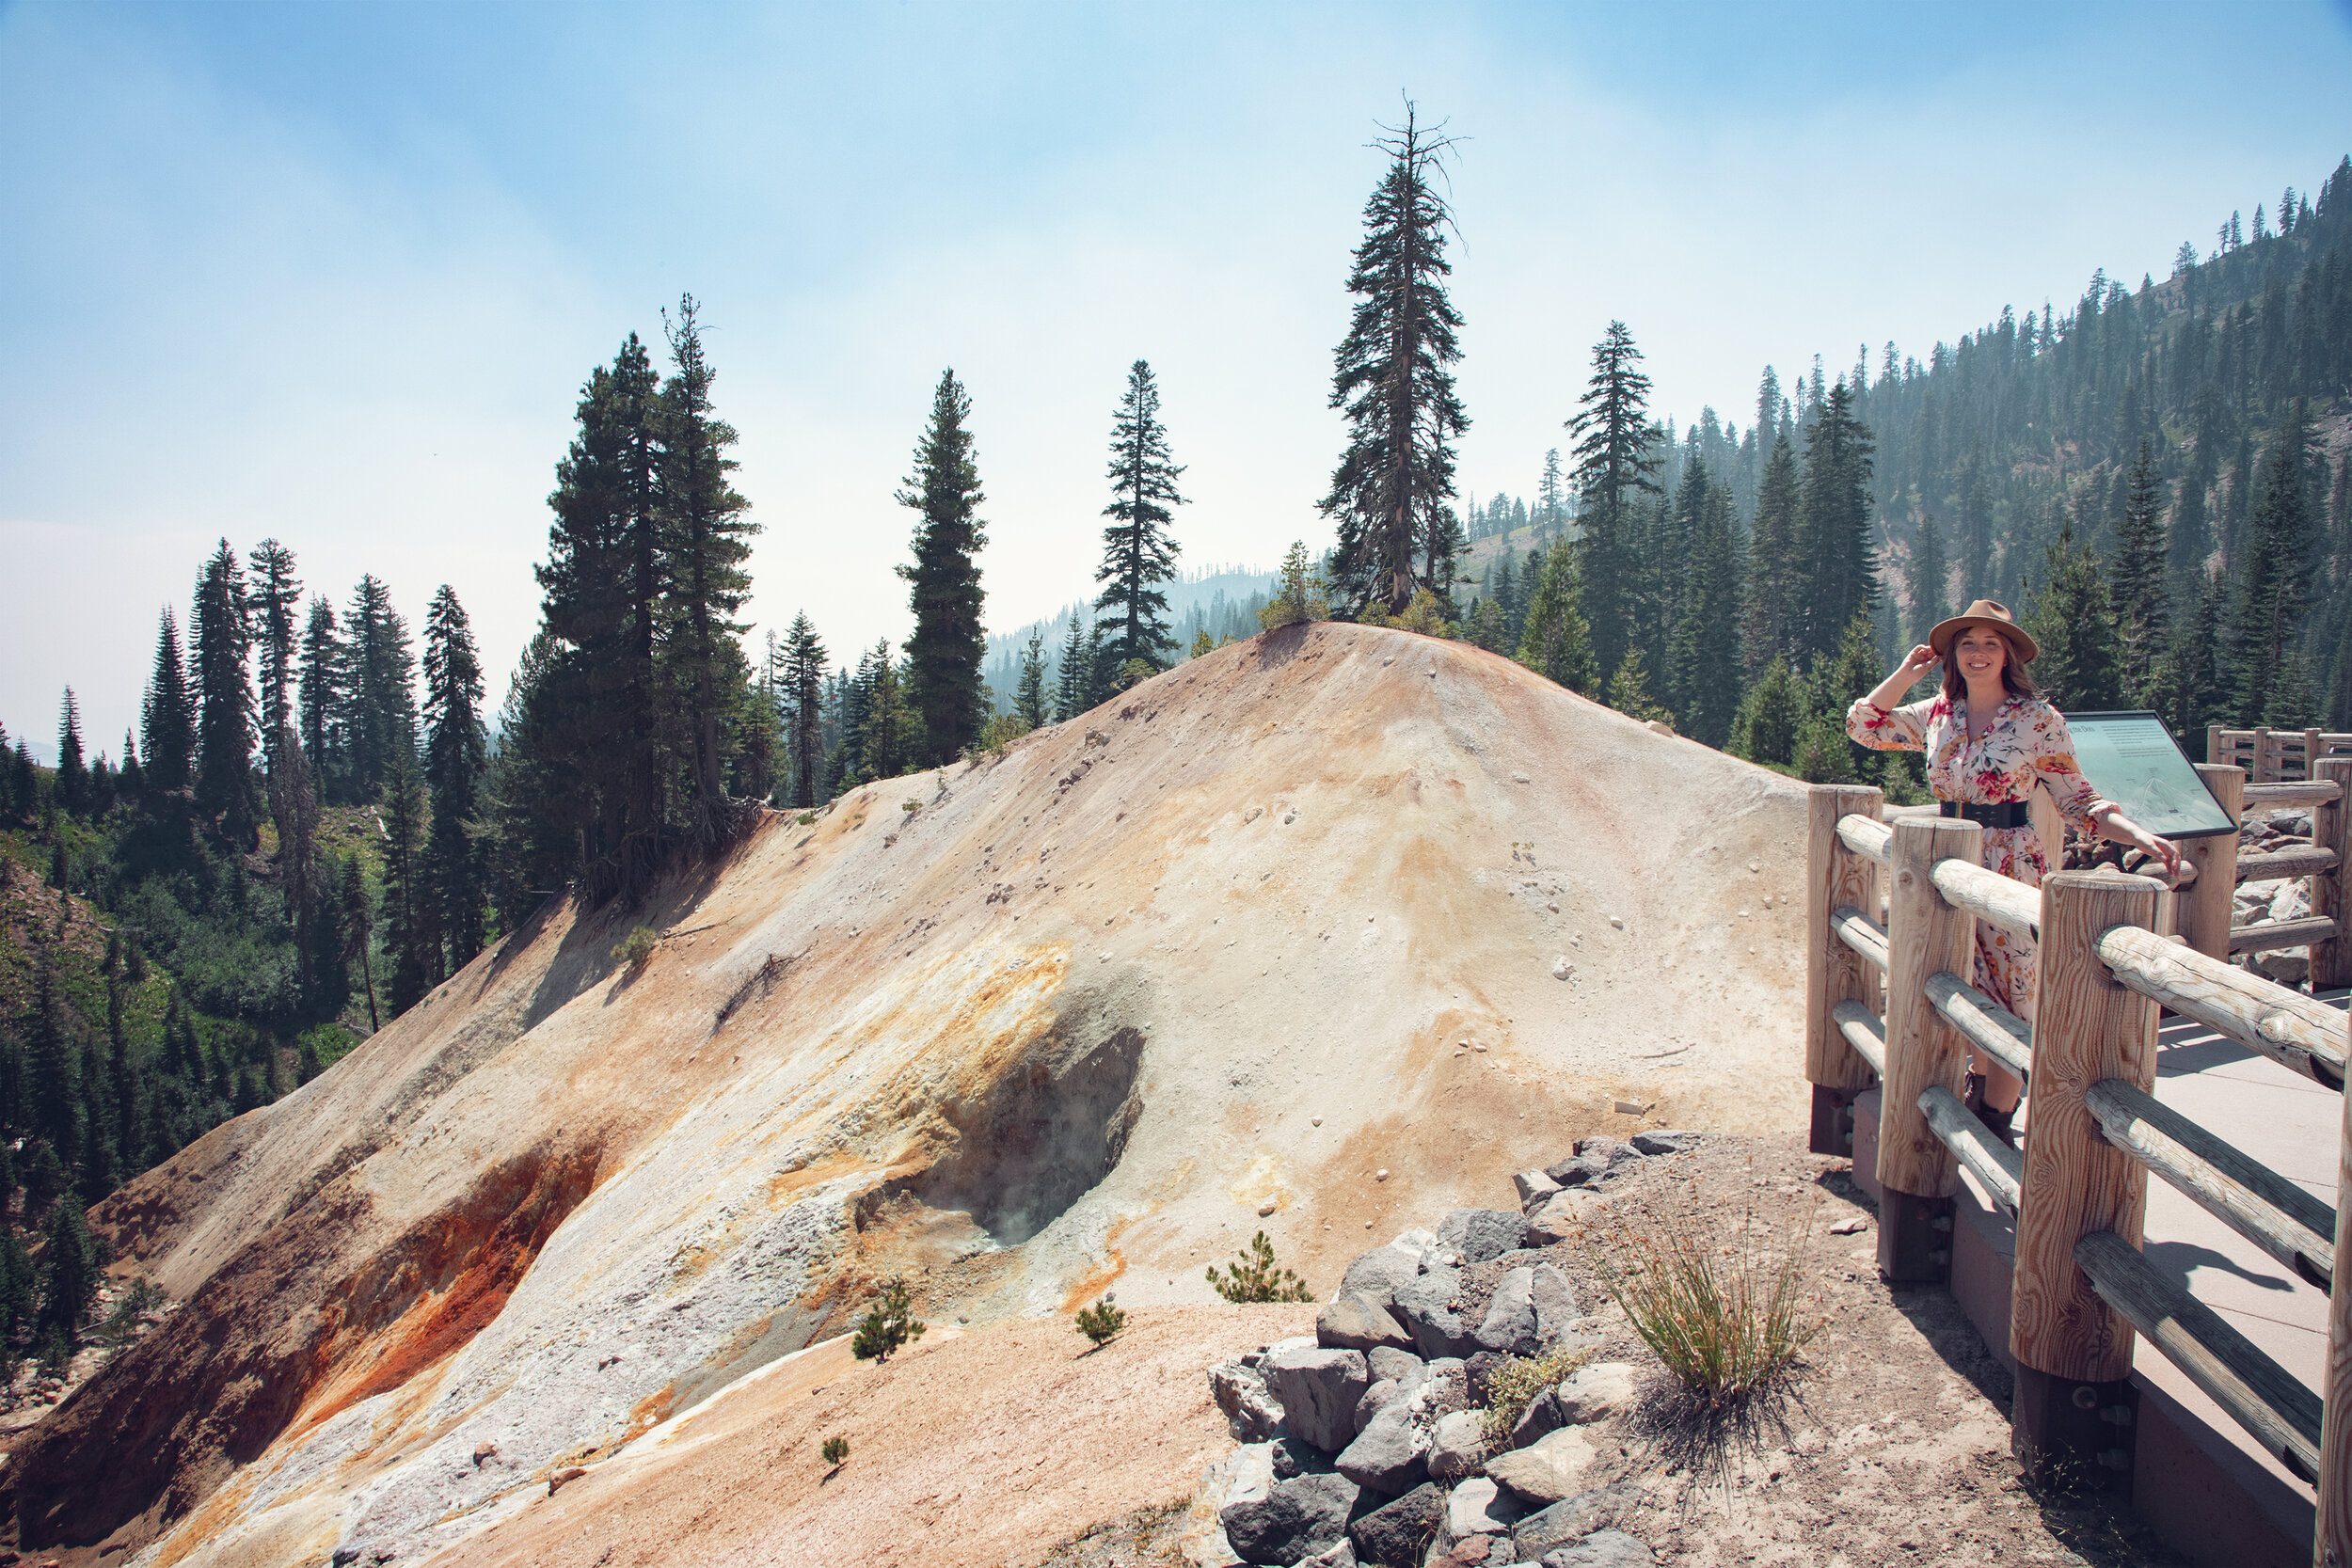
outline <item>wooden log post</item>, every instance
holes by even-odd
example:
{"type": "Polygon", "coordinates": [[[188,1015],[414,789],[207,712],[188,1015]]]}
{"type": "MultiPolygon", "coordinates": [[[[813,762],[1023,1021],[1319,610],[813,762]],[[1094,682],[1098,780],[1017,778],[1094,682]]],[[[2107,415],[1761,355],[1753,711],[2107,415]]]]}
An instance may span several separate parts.
{"type": "Polygon", "coordinates": [[[1806,1077],[1812,1085],[1811,1152],[1836,1156],[1850,1156],[1852,1147],[1851,1101],[1876,1082],[1871,1067],[1851,1047],[1833,1014],[1840,1002],[1853,1001],[1878,1013],[1881,976],[1830,929],[1834,911],[1848,905],[1867,911],[1876,910],[1877,863],[1845,845],[1836,829],[1840,817],[1851,814],[1877,820],[1883,797],[1875,787],[1813,786],[1808,799],[1808,955],[1806,1006],[1806,1077]]]}
{"type": "MultiPolygon", "coordinates": [[[[2318,1568],[2352,1568],[2352,1246],[2346,1245],[2345,1216],[2352,1213],[2352,1095],[2346,1095],[2340,1138],[2336,1244],[2328,1316],[2328,1354],[2323,1392],[2323,1436],[2315,1488],[2317,1498],[2314,1561],[2318,1568]]],[[[2347,1057],[2352,1060],[2352,1031],[2347,1032],[2347,1057]]]]}
{"type": "MultiPolygon", "coordinates": [[[[2236,881],[2237,834],[2222,833],[2184,841],[2184,859],[2196,867],[2195,880],[2179,895],[2178,928],[2191,948],[2213,958],[2227,959],[2236,881]]],[[[2226,764],[2198,765],[2197,771],[2233,821],[2243,821],[2246,769],[2226,764]]]]}
{"type": "Polygon", "coordinates": [[[2143,1165],[2106,1141],[2084,1095],[2095,1083],[2114,1077],[2147,1093],[2153,1089],[2159,1007],[2118,983],[2094,951],[2101,933],[2117,925],[2151,928],[2157,911],[2157,883],[2106,872],[2060,872],[2043,880],[2032,1089],[2012,1298],[2010,1347],[2018,1367],[2011,1443],[2018,1461],[2042,1483],[2068,1490],[2128,1486],[2131,1422],[2137,1400],[2128,1382],[2135,1337],[2127,1322],[2102,1301],[2074,1260],[2075,1244],[2087,1232],[2110,1231],[2137,1249],[2141,1243],[2147,1176],[2143,1165]]]}
{"type": "Polygon", "coordinates": [[[1882,1188],[1877,1268],[1890,1281],[1933,1281],[1949,1277],[1953,1196],[1958,1177],[1954,1158],[1918,1106],[1919,1096],[1938,1084],[1957,1095],[1961,1091],[1967,1043],[1927,996],[1926,981],[1942,972],[1966,978],[1972,974],[1974,918],[1943,899],[1931,879],[1933,866],[1943,860],[1980,861],[1982,828],[1963,819],[1914,818],[1894,823],[1890,860],[1889,961],[1886,981],[1886,1079],[1881,1115],[1877,1174],[1882,1188]]]}
{"type": "Polygon", "coordinates": [[[2311,978],[2313,991],[2352,985],[2352,876],[2345,863],[2352,859],[2352,757],[2331,756],[2315,759],[2311,775],[2314,782],[2334,782],[2341,790],[2336,800],[2314,806],[2312,816],[2313,847],[2336,851],[2336,866],[2312,876],[2310,903],[2313,916],[2333,918],[2336,926],[2333,940],[2315,942],[2311,946],[2311,978]]]}

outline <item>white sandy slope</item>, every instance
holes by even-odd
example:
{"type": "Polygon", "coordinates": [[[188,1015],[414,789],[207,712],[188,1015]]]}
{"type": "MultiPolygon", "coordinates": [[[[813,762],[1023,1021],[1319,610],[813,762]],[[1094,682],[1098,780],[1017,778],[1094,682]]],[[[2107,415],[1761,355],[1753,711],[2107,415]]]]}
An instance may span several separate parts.
{"type": "Polygon", "coordinates": [[[1802,1118],[1803,787],[1628,720],[1482,651],[1392,631],[1319,624],[1222,648],[991,759],[858,790],[811,823],[775,817],[724,865],[674,888],[655,911],[547,914],[296,1095],[232,1123],[136,1184],[103,1212],[130,1261],[188,1305],[59,1415],[3,1475],[40,1537],[134,1548],[144,1564],[323,1561],[337,1545],[417,1550],[461,1542],[564,1466],[588,1464],[777,1355],[840,1329],[872,1280],[905,1272],[927,1316],[946,1324],[1062,1311],[1109,1287],[1130,1307],[1212,1300],[1201,1272],[1260,1229],[1322,1290],[1365,1243],[1457,1203],[1509,1205],[1508,1171],[1558,1158],[1578,1133],[1651,1123],[1756,1132],[1802,1118]],[[640,918],[671,933],[641,973],[617,972],[606,952],[640,918]],[[124,1416],[178,1398],[177,1424],[124,1416]]]}

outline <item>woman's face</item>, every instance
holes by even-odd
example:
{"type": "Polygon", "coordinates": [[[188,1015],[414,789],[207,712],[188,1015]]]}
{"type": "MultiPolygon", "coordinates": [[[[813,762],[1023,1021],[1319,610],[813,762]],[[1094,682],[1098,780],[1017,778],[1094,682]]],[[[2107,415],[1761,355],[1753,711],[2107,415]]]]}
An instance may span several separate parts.
{"type": "Polygon", "coordinates": [[[2007,640],[1997,633],[1979,626],[1963,628],[1951,645],[1952,656],[1958,668],[1971,686],[1999,684],[2009,653],[2007,640]]]}

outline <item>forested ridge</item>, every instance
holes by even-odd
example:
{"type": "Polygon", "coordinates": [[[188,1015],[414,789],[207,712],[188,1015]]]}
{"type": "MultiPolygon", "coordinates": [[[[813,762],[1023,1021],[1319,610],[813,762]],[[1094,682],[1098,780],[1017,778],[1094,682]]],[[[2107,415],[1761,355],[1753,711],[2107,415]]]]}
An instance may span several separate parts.
{"type": "Polygon", "coordinates": [[[1454,144],[1409,118],[1391,132],[1345,286],[1357,301],[1330,385],[1349,436],[1320,504],[1337,543],[1319,558],[1295,544],[1270,589],[1173,610],[1185,470],[1149,362],[1136,359],[1108,411],[1102,547],[1086,601],[989,652],[982,565],[990,524],[969,389],[950,368],[936,382],[896,499],[908,512],[910,637],[834,656],[805,611],[747,646],[751,516],[693,298],[666,312],[660,355],[632,332],[578,388],[572,440],[554,463],[537,628],[493,714],[466,612],[446,585],[426,602],[420,639],[373,575],[338,604],[303,585],[289,546],[218,546],[199,565],[188,607],[164,610],[136,731],[94,757],[68,689],[52,768],[0,730],[0,857],[8,940],[0,945],[1,1354],[62,1355],[84,1323],[97,1255],[80,1210],[227,1117],[283,1094],[430,991],[561,890],[628,905],[680,860],[721,852],[769,810],[809,811],[861,784],[989,752],[1251,628],[1332,615],[1477,642],[1591,697],[1809,780],[1872,778],[1901,798],[1919,789],[1915,761],[1850,745],[1843,709],[1949,609],[1983,595],[2017,605],[2047,652],[2035,671],[2064,707],[2155,706],[2185,737],[2210,721],[2352,725],[2352,160],[2318,191],[2222,224],[2209,257],[2185,245],[2169,277],[2129,287],[2096,275],[2069,309],[2012,310],[1919,358],[1890,345],[1784,379],[1768,366],[1744,428],[1708,409],[1684,428],[1658,420],[1635,331],[1613,321],[1560,397],[1563,430],[1530,499],[1459,495],[1453,449],[1467,427],[1440,168],[1454,144]]]}

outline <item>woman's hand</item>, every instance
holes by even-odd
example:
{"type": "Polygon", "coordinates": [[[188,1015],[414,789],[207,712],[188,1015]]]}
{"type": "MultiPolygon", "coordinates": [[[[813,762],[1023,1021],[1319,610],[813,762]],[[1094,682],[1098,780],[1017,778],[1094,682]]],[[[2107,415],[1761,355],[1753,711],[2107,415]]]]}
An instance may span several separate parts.
{"type": "Polygon", "coordinates": [[[1891,709],[1929,669],[1937,662],[1937,657],[1931,647],[1922,643],[1912,648],[1901,664],[1864,700],[1883,713],[1891,709]]]}
{"type": "Polygon", "coordinates": [[[1895,673],[1908,676],[1914,682],[1938,662],[1938,657],[1932,648],[1925,643],[1913,646],[1895,673]]]}
{"type": "Polygon", "coordinates": [[[2106,836],[2117,842],[2134,845],[2147,851],[2163,864],[2168,880],[2177,879],[2182,856],[2178,845],[2168,839],[2151,834],[2119,810],[2111,810],[2107,816],[2106,836]]]}

